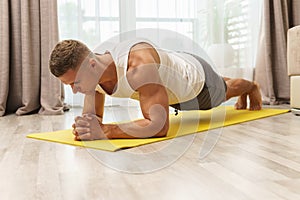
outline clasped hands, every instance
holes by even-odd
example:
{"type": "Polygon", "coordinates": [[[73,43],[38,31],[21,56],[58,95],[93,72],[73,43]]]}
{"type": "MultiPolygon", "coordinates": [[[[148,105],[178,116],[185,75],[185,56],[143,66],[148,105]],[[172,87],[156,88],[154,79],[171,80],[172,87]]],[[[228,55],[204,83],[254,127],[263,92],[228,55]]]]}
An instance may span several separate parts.
{"type": "Polygon", "coordinates": [[[82,114],[84,115],[75,117],[75,122],[72,126],[73,130],[72,132],[75,136],[75,140],[90,140],[103,139],[107,139],[107,138],[104,132],[104,125],[95,114],[82,114]]]}

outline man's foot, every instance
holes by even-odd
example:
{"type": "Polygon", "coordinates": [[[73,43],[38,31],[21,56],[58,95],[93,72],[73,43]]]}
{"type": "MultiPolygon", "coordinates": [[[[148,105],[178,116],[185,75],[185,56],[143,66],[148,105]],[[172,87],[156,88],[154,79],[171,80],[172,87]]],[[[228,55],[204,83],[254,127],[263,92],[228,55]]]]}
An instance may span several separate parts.
{"type": "Polygon", "coordinates": [[[247,94],[244,94],[240,96],[239,97],[235,105],[235,109],[239,110],[244,109],[248,108],[247,107],[247,94]]]}
{"type": "Polygon", "coordinates": [[[250,103],[249,110],[261,110],[262,106],[262,100],[258,84],[254,82],[253,81],[253,85],[251,89],[248,93],[244,93],[243,95],[239,96],[239,97],[235,105],[235,109],[239,110],[248,108],[247,107],[247,97],[249,94],[250,103]]]}
{"type": "Polygon", "coordinates": [[[249,81],[244,79],[232,79],[224,77],[224,81],[226,82],[227,87],[226,96],[226,100],[227,100],[233,97],[239,97],[234,107],[238,110],[243,109],[247,109],[247,97],[249,96],[250,103],[249,110],[261,110],[262,108],[262,99],[260,91],[259,86],[256,82],[249,81]]]}
{"type": "Polygon", "coordinates": [[[249,93],[250,105],[249,110],[261,110],[262,108],[262,99],[259,86],[256,82],[253,82],[253,86],[249,93]]]}

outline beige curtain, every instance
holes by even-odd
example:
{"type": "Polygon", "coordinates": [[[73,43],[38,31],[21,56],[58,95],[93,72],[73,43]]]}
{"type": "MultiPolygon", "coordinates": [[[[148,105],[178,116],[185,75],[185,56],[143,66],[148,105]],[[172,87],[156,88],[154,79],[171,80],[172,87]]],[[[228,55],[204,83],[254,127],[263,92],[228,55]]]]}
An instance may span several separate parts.
{"type": "Polygon", "coordinates": [[[55,77],[50,74],[48,67],[48,59],[51,51],[58,39],[57,5],[56,1],[48,0],[18,0],[14,1],[8,0],[1,0],[0,7],[0,20],[1,18],[0,31],[0,65],[0,116],[9,113],[14,112],[19,115],[37,112],[41,114],[63,114],[63,107],[64,91],[61,83],[55,77]]]}
{"type": "Polygon", "coordinates": [[[256,67],[255,72],[255,80],[260,84],[265,104],[276,104],[288,102],[290,97],[289,78],[287,74],[287,30],[292,27],[300,23],[300,16],[299,12],[300,8],[300,0],[264,0],[264,4],[260,43],[259,47],[256,67]]]}

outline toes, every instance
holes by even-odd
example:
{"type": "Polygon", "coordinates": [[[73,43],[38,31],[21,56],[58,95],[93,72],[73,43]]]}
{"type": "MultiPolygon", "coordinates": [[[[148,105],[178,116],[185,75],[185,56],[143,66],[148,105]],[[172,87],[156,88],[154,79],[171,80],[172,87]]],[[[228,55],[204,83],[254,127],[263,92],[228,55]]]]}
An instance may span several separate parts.
{"type": "Polygon", "coordinates": [[[255,105],[251,105],[249,109],[249,110],[254,111],[263,109],[261,108],[263,107],[259,104],[255,105]]]}
{"type": "Polygon", "coordinates": [[[247,107],[247,94],[244,94],[240,96],[237,101],[235,105],[235,109],[239,110],[244,109],[248,108],[247,107]]]}
{"type": "Polygon", "coordinates": [[[257,110],[261,110],[262,108],[262,100],[261,95],[260,93],[258,84],[254,82],[254,86],[252,90],[249,94],[250,103],[250,107],[249,110],[253,111],[257,110]]]}

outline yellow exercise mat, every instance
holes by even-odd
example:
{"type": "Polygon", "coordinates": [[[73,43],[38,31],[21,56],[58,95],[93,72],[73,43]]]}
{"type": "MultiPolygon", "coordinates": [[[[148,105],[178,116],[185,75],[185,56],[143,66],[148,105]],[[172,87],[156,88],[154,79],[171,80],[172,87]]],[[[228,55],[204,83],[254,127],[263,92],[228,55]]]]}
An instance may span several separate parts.
{"type": "Polygon", "coordinates": [[[182,111],[176,116],[173,114],[170,115],[170,127],[167,136],[162,138],[133,139],[118,139],[106,140],[84,141],[75,141],[71,129],[67,130],[63,130],[52,132],[39,133],[35,133],[27,135],[27,137],[32,138],[71,145],[97,149],[109,151],[115,151],[120,149],[133,147],[169,139],[211,129],[217,128],[221,127],[240,123],[248,121],[276,115],[288,112],[290,111],[286,109],[263,109],[259,111],[240,110],[236,110],[230,106],[222,106],[215,108],[208,111],[182,111]]]}

